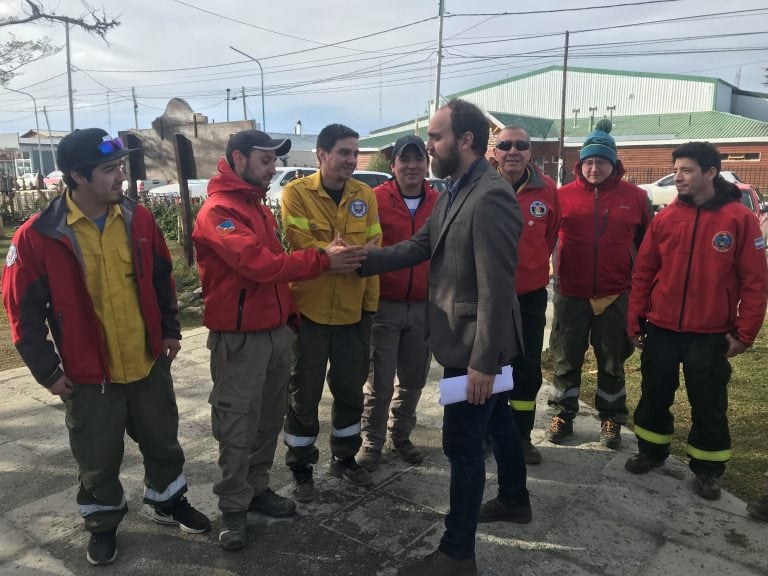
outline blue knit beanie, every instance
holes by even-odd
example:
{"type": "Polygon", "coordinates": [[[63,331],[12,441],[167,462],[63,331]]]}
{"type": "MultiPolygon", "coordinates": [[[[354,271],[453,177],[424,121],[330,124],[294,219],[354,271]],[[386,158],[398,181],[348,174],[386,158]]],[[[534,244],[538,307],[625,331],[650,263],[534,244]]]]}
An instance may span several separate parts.
{"type": "Polygon", "coordinates": [[[612,124],[607,118],[603,118],[597,124],[594,131],[589,134],[584,142],[579,154],[579,161],[582,162],[587,158],[597,156],[607,158],[615,167],[617,160],[616,144],[613,137],[609,134],[612,128],[612,124]]]}

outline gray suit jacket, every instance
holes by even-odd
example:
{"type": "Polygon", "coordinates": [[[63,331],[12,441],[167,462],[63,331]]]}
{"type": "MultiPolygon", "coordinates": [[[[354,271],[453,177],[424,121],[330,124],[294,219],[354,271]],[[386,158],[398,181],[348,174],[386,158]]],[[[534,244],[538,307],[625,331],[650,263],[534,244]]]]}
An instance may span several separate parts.
{"type": "Polygon", "coordinates": [[[515,288],[515,278],[519,240],[522,224],[519,206],[513,189],[491,166],[485,159],[481,159],[468,179],[456,193],[449,209],[449,193],[441,194],[428,221],[412,238],[382,249],[371,249],[359,274],[366,276],[412,266],[431,258],[429,284],[428,324],[432,350],[437,361],[444,367],[463,369],[469,367],[491,375],[522,351],[520,311],[515,288]]]}

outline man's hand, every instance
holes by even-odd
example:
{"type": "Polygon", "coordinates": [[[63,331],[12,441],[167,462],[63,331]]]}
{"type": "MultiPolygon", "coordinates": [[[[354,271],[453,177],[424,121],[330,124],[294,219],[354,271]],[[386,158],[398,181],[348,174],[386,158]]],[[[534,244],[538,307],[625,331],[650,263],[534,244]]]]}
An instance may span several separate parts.
{"type": "Polygon", "coordinates": [[[630,337],[630,340],[635,347],[640,350],[644,349],[645,334],[637,334],[637,335],[630,337]]]}
{"type": "Polygon", "coordinates": [[[726,334],[726,339],[729,345],[728,351],[726,353],[726,357],[734,357],[746,351],[748,347],[745,343],[736,338],[732,334],[726,334]]]}
{"type": "Polygon", "coordinates": [[[67,399],[71,397],[73,392],[73,384],[65,375],[61,375],[56,382],[48,388],[51,394],[60,396],[63,399],[67,399]]]}
{"type": "Polygon", "coordinates": [[[492,394],[493,385],[496,375],[491,373],[491,375],[482,373],[471,368],[468,368],[468,382],[467,391],[468,403],[476,405],[483,405],[489,399],[492,394]]]}
{"type": "Polygon", "coordinates": [[[360,263],[365,259],[365,246],[350,246],[338,235],[325,249],[330,259],[330,267],[327,272],[338,273],[347,273],[352,272],[360,267],[360,263]]]}
{"type": "Polygon", "coordinates": [[[180,340],[174,339],[169,339],[163,339],[163,352],[171,363],[174,360],[181,348],[180,340]]]}

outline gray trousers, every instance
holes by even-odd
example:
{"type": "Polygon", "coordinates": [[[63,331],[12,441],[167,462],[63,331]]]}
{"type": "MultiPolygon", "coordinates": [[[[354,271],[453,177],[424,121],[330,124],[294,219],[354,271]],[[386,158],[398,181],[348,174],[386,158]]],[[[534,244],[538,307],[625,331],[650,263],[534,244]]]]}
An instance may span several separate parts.
{"type": "Polygon", "coordinates": [[[219,466],[223,477],[214,484],[213,491],[219,498],[219,507],[222,512],[242,511],[247,509],[253,496],[264,492],[269,487],[269,471],[272,466],[278,438],[287,408],[287,395],[292,360],[293,332],[288,326],[282,326],[272,330],[253,332],[210,332],[207,346],[211,351],[210,367],[214,385],[210,397],[213,436],[219,443],[219,466]]]}
{"type": "Polygon", "coordinates": [[[431,353],[426,336],[426,302],[400,302],[380,300],[378,313],[373,318],[372,335],[373,370],[364,386],[364,408],[362,418],[363,446],[381,452],[388,431],[394,444],[408,439],[416,424],[416,410],[428,373],[431,353]]]}
{"type": "Polygon", "coordinates": [[[553,390],[548,400],[549,414],[559,416],[565,419],[572,419],[579,410],[578,402],[585,354],[591,344],[595,354],[598,369],[595,405],[602,420],[610,420],[620,424],[627,424],[627,415],[624,362],[634,349],[626,334],[628,294],[621,294],[601,315],[594,315],[589,299],[567,297],[556,292],[553,299],[554,311],[553,326],[550,337],[550,345],[554,358],[553,390]]]}

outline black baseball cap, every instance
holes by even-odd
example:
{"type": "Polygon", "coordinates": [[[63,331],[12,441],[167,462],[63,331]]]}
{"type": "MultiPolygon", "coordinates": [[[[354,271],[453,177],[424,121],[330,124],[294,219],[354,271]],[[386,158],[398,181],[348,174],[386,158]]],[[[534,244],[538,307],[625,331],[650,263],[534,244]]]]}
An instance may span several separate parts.
{"type": "Polygon", "coordinates": [[[261,131],[255,130],[246,130],[233,134],[230,138],[226,148],[226,158],[230,165],[233,161],[231,156],[236,149],[245,154],[254,149],[270,151],[274,151],[278,157],[286,155],[289,151],[291,147],[291,140],[287,139],[277,140],[272,138],[267,134],[261,131]]]}
{"type": "Polygon", "coordinates": [[[396,157],[400,157],[404,151],[409,146],[415,146],[422,155],[426,157],[427,156],[425,144],[419,136],[413,135],[409,135],[400,138],[396,141],[393,148],[392,157],[393,162],[396,157]]]}
{"type": "Polygon", "coordinates": [[[57,150],[57,162],[60,170],[65,173],[80,168],[91,167],[127,156],[133,150],[126,148],[118,137],[112,138],[105,130],[98,128],[77,129],[66,136],[59,142],[57,150]]]}

